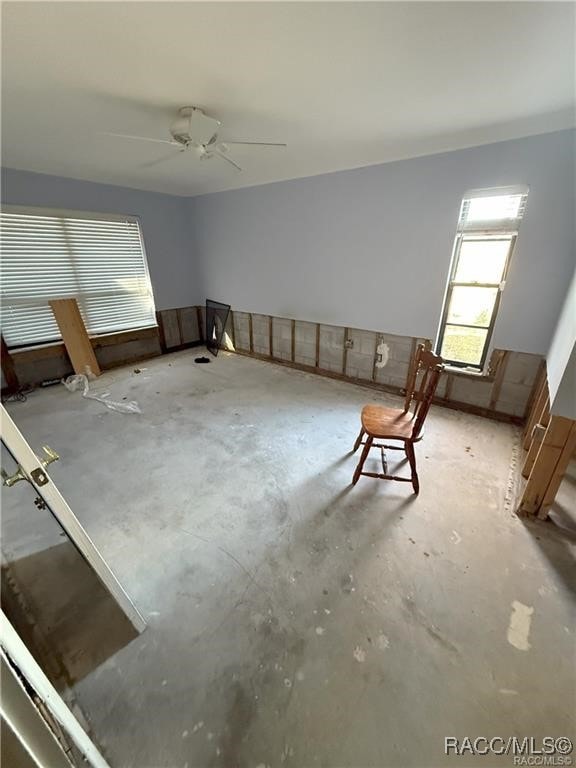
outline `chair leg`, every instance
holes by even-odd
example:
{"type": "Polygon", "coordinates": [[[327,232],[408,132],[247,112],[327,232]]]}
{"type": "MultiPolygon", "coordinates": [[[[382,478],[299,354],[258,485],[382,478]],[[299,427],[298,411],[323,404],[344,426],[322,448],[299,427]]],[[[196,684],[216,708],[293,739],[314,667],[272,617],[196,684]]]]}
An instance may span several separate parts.
{"type": "Polygon", "coordinates": [[[354,445],[353,452],[356,452],[360,445],[363,437],[365,433],[363,428],[361,428],[360,432],[356,440],[354,445]]]}
{"type": "Polygon", "coordinates": [[[359,478],[363,468],[363,466],[367,457],[373,442],[373,438],[369,436],[366,441],[359,461],[354,473],[352,483],[354,485],[356,484],[359,478]]]}
{"type": "Polygon", "coordinates": [[[416,467],[416,459],[414,445],[410,442],[406,442],[406,453],[410,464],[411,470],[411,478],[414,491],[415,495],[419,493],[419,480],[416,467]]]}

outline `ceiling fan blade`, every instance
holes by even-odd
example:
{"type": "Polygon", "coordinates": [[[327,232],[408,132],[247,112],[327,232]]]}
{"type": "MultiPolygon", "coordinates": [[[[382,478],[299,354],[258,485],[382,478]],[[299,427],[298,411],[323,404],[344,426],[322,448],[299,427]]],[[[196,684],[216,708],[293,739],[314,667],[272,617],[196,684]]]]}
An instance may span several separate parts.
{"type": "Polygon", "coordinates": [[[285,147],[288,145],[285,143],[263,142],[255,141],[240,141],[226,140],[222,140],[222,143],[227,144],[245,145],[266,146],[281,147],[285,147]]]}
{"type": "Polygon", "coordinates": [[[145,141],[149,142],[166,144],[174,146],[181,146],[178,142],[168,140],[164,140],[140,136],[111,132],[102,132],[101,135],[105,135],[120,138],[145,141]]]}
{"type": "Polygon", "coordinates": [[[241,172],[243,169],[235,162],[230,158],[220,152],[220,151],[215,150],[211,153],[214,157],[215,156],[219,157],[232,165],[236,169],[241,172]]]}
{"type": "Polygon", "coordinates": [[[152,167],[158,164],[160,164],[174,157],[184,151],[182,148],[181,150],[177,152],[171,151],[168,155],[164,155],[161,157],[152,161],[144,163],[140,166],[143,168],[147,168],[152,167]]]}

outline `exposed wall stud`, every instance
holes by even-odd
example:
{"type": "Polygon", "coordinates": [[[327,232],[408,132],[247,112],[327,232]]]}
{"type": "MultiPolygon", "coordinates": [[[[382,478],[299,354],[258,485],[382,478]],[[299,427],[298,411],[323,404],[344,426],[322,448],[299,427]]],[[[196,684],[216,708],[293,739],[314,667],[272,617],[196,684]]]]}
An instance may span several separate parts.
{"type": "Polygon", "coordinates": [[[198,326],[199,331],[200,341],[204,342],[206,341],[204,333],[204,326],[202,314],[202,309],[201,305],[196,307],[197,312],[198,326]]]}
{"type": "Polygon", "coordinates": [[[349,329],[347,326],[344,330],[343,348],[342,365],[342,374],[346,376],[347,363],[347,359],[348,349],[347,344],[349,329]]]}
{"type": "Polygon", "coordinates": [[[540,387],[540,389],[529,417],[523,436],[523,447],[528,450],[531,442],[533,429],[536,423],[541,422],[542,414],[545,413],[549,406],[548,383],[545,377],[540,387]]]}
{"type": "Polygon", "coordinates": [[[254,352],[253,335],[253,326],[252,315],[250,312],[248,316],[249,320],[249,336],[250,352],[252,353],[254,352]]]}
{"type": "Polygon", "coordinates": [[[269,315],[269,353],[270,357],[274,358],[273,347],[273,317],[269,315]]]}
{"type": "Polygon", "coordinates": [[[552,416],[538,452],[519,505],[519,512],[527,514],[536,514],[540,517],[547,517],[548,509],[552,504],[569,461],[576,445],[576,422],[560,416],[552,416]]]}
{"type": "Polygon", "coordinates": [[[494,353],[499,352],[496,365],[495,363],[494,378],[492,386],[489,408],[494,409],[499,398],[502,385],[509,356],[509,352],[506,350],[495,350],[494,353]]]}
{"type": "Polygon", "coordinates": [[[14,392],[18,390],[20,386],[17,374],[16,373],[13,359],[6,344],[3,335],[1,338],[1,364],[2,370],[6,384],[6,388],[7,392],[14,392]]]}
{"type": "Polygon", "coordinates": [[[235,350],[236,346],[235,333],[235,328],[234,313],[232,309],[231,308],[229,314],[230,320],[231,334],[232,340],[232,344],[235,350]]]}
{"type": "Polygon", "coordinates": [[[291,361],[294,362],[295,360],[295,326],[296,322],[294,318],[291,321],[291,361]]]}
{"type": "Polygon", "coordinates": [[[316,341],[315,360],[315,364],[316,368],[319,368],[320,352],[320,324],[316,324],[316,341]]]}

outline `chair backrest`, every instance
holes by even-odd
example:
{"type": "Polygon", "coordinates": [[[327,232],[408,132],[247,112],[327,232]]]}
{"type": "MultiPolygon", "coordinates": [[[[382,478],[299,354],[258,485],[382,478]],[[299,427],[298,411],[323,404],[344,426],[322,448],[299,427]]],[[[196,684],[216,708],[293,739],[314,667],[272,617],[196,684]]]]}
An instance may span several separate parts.
{"type": "Polygon", "coordinates": [[[416,438],[420,433],[429,410],[443,369],[443,361],[441,357],[435,354],[423,344],[419,344],[417,348],[415,357],[412,364],[405,399],[405,411],[408,412],[413,401],[415,402],[413,414],[414,423],[412,437],[416,438]]]}

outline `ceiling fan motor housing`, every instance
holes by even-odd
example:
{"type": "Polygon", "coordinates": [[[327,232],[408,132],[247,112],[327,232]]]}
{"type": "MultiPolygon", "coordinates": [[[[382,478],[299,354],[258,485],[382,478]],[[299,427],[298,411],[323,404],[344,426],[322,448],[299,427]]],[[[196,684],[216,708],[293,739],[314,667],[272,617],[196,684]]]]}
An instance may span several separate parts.
{"type": "Polygon", "coordinates": [[[216,141],[218,130],[221,125],[220,121],[205,115],[201,109],[194,107],[184,107],[179,110],[179,116],[173,124],[170,129],[171,134],[175,141],[183,145],[204,146],[214,143],[216,141]]]}

